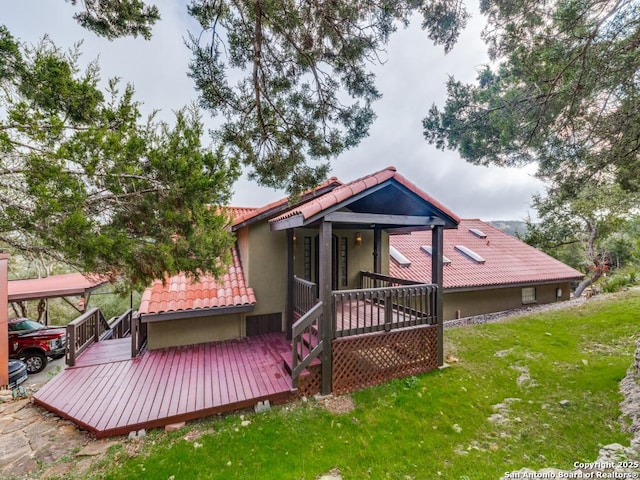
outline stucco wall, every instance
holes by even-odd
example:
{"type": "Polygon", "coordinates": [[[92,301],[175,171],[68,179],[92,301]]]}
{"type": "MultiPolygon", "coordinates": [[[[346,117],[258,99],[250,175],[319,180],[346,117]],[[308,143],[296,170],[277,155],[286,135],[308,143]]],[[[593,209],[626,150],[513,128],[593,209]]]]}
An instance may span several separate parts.
{"type": "MultiPolygon", "coordinates": [[[[510,310],[523,307],[522,298],[522,287],[515,287],[452,293],[444,291],[444,320],[458,319],[458,309],[460,318],[488,313],[510,310]]],[[[542,304],[568,300],[570,296],[570,283],[552,283],[554,284],[536,285],[536,304],[542,304]],[[558,299],[555,294],[558,288],[562,288],[562,296],[558,299]]]]}
{"type": "Polygon", "coordinates": [[[244,314],[230,314],[225,315],[189,318],[154,322],[148,323],[148,349],[151,350],[177,346],[198,344],[230,339],[244,336],[244,314]]]}
{"type": "MultiPolygon", "coordinates": [[[[342,285],[340,260],[338,259],[339,268],[338,275],[338,289],[352,289],[359,288],[359,271],[374,271],[373,246],[373,239],[374,235],[372,230],[346,229],[340,229],[334,228],[332,232],[338,239],[338,258],[340,254],[340,246],[342,239],[346,239],[347,249],[347,286],[342,285]],[[360,245],[356,245],[355,238],[359,231],[363,241],[360,245]]],[[[294,246],[294,272],[297,277],[304,278],[304,251],[305,237],[311,238],[311,281],[315,281],[315,239],[318,235],[318,229],[295,229],[296,239],[294,246]]],[[[388,234],[382,233],[382,273],[389,274],[388,234]]]]}
{"type": "Polygon", "coordinates": [[[286,249],[286,231],[271,231],[267,221],[262,221],[248,227],[248,237],[246,241],[246,248],[248,252],[242,259],[247,284],[253,288],[256,296],[257,302],[251,314],[256,315],[268,314],[285,311],[286,293],[287,256],[286,249]]]}

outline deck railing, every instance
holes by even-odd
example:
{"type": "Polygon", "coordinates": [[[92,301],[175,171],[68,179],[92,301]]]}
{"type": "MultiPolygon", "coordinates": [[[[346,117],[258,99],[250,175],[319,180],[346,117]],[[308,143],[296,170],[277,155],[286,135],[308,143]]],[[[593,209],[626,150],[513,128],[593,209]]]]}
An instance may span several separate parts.
{"type": "Polygon", "coordinates": [[[375,273],[361,271],[359,274],[359,283],[360,289],[366,289],[386,287],[393,287],[409,285],[424,285],[424,282],[418,282],[406,279],[403,279],[375,273]]]}
{"type": "Polygon", "coordinates": [[[302,317],[293,324],[292,329],[292,384],[293,388],[297,388],[299,375],[303,370],[307,368],[312,361],[319,356],[323,349],[323,343],[318,336],[321,331],[321,326],[323,307],[323,302],[317,302],[314,306],[309,309],[302,317]]]}
{"type": "Polygon", "coordinates": [[[67,346],[66,353],[66,362],[68,366],[74,366],[78,356],[91,345],[111,334],[110,326],[103,315],[99,308],[93,308],[68,324],[66,328],[66,342],[67,346]]]}
{"type": "Polygon", "coordinates": [[[294,276],[294,315],[298,318],[305,314],[315,306],[318,300],[317,285],[314,283],[294,276]]]}
{"type": "Polygon", "coordinates": [[[114,339],[118,339],[128,337],[131,333],[131,322],[133,313],[132,309],[128,309],[128,310],[118,317],[114,317],[108,321],[110,328],[111,332],[110,338],[114,339]]]}
{"type": "MultiPolygon", "coordinates": [[[[332,302],[334,329],[334,337],[339,337],[381,331],[385,331],[419,325],[436,324],[435,305],[435,294],[437,287],[433,285],[412,283],[408,285],[392,286],[352,290],[332,291],[332,302]]],[[[366,275],[364,278],[389,284],[393,281],[403,281],[392,277],[382,278],[372,278],[366,275]]]]}
{"type": "Polygon", "coordinates": [[[134,314],[133,313],[131,323],[131,352],[132,358],[137,357],[143,349],[146,343],[147,339],[147,323],[143,323],[140,315],[134,314]]]}

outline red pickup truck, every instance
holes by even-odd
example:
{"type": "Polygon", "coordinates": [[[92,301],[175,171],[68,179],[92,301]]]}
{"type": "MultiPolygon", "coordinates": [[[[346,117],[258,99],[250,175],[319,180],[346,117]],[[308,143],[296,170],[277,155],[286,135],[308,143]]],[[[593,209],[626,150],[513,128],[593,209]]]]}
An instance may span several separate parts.
{"type": "Polygon", "coordinates": [[[32,374],[40,372],[46,367],[49,358],[56,359],[65,356],[66,340],[66,332],[64,328],[56,327],[48,327],[31,319],[23,318],[13,318],[8,321],[9,347],[9,357],[21,360],[26,364],[28,373],[32,374]]]}

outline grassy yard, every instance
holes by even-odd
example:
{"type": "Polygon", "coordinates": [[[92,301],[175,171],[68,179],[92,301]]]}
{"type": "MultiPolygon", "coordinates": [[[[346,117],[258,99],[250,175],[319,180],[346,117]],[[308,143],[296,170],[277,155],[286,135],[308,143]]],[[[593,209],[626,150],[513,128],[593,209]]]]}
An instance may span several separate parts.
{"type": "Polygon", "coordinates": [[[538,469],[547,466],[567,469],[576,461],[593,461],[602,445],[615,442],[629,444],[629,436],[621,432],[618,384],[631,364],[634,340],[639,334],[640,291],[636,290],[589,302],[581,307],[532,315],[501,323],[446,330],[447,352],[460,360],[447,369],[397,381],[352,394],[356,409],[346,414],[332,414],[313,401],[275,408],[268,413],[237,415],[194,423],[177,433],[150,432],[142,443],[125,443],[114,448],[101,467],[92,471],[97,479],[312,479],[337,467],[345,479],[498,479],[504,472],[527,467],[538,469]],[[242,419],[251,421],[242,427],[242,419]],[[567,407],[559,403],[568,399],[567,407]]]}

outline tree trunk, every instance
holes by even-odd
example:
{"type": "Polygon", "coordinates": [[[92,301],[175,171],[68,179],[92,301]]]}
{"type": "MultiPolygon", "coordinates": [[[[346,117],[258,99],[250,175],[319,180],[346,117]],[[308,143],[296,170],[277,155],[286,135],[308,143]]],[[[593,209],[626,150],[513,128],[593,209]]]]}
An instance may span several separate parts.
{"type": "Polygon", "coordinates": [[[574,298],[578,298],[582,295],[583,291],[597,281],[604,273],[602,269],[597,269],[591,277],[586,278],[579,284],[574,293],[574,298]]]}

